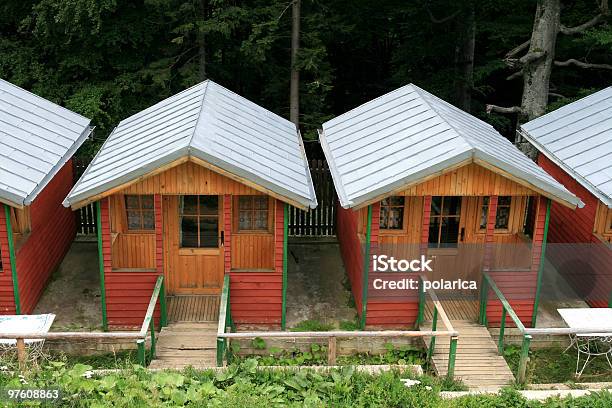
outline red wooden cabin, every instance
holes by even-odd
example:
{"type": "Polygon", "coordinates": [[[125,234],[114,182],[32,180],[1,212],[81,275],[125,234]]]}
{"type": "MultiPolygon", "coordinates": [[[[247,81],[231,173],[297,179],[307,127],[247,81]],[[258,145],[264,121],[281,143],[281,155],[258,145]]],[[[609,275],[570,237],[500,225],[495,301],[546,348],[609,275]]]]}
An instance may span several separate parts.
{"type": "MultiPolygon", "coordinates": [[[[338,216],[338,235],[345,264],[363,327],[415,326],[419,311],[418,290],[376,289],[375,278],[394,280],[398,273],[373,272],[372,255],[392,255],[399,259],[416,260],[422,256],[432,260],[432,272],[426,275],[430,282],[439,278],[473,280],[480,286],[482,270],[487,271],[508,299],[521,320],[530,325],[536,313],[547,206],[550,200],[573,209],[580,201],[487,124],[413,85],[408,85],[358,107],[323,124],[320,140],[329,163],[341,206],[338,216]]],[[[477,320],[479,291],[460,292],[463,297],[443,296],[441,291],[437,291],[450,318],[477,320]]],[[[501,304],[490,295],[486,318],[490,324],[500,324],[501,304]]]]}
{"type": "Polygon", "coordinates": [[[50,276],[64,257],[75,235],[75,216],[62,206],[62,200],[73,185],[72,156],[91,133],[90,120],[27,91],[0,79],[0,181],[0,287],[0,314],[27,314],[32,312],[40,297],[50,276]]]}
{"type": "Polygon", "coordinates": [[[104,322],[111,327],[139,326],[142,322],[157,276],[165,276],[164,295],[168,297],[168,320],[207,321],[216,319],[225,275],[230,275],[231,312],[235,323],[254,325],[282,325],[284,321],[284,289],[286,282],[286,207],[290,204],[300,208],[316,207],[316,200],[301,138],[295,125],[211,81],[205,81],[124,120],[116,127],[65,201],[65,205],[77,208],[94,201],[98,203],[100,228],[99,240],[104,322]]]}
{"type": "Polygon", "coordinates": [[[527,123],[521,127],[520,134],[538,150],[538,164],[576,195],[585,203],[584,207],[574,211],[558,205],[552,205],[549,239],[555,255],[552,259],[559,272],[573,287],[581,298],[594,307],[612,307],[612,90],[612,86],[602,90],[527,123]]]}

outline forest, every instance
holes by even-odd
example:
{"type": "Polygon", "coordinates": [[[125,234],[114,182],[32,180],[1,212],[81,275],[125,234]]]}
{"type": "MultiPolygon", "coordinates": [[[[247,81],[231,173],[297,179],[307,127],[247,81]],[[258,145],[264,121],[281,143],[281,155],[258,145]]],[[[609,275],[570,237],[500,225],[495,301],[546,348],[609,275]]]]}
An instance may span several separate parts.
{"type": "Polygon", "coordinates": [[[407,83],[414,83],[486,121],[513,141],[515,125],[612,84],[612,25],[607,0],[378,0],[188,0],[2,0],[0,7],[0,77],[91,118],[96,127],[94,139],[86,144],[79,155],[90,158],[119,121],[181,90],[209,78],[284,117],[294,115],[308,144],[309,155],[318,155],[316,130],[323,121],[407,83]],[[290,104],[290,87],[294,83],[294,98],[290,104]]]}

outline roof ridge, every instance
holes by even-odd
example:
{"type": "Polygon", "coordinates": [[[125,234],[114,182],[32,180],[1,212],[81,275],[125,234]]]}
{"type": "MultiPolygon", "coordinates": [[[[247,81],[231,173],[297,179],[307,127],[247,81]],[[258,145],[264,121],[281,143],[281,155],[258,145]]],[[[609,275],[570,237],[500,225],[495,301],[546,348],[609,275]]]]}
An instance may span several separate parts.
{"type": "Polygon", "coordinates": [[[200,83],[205,85],[204,86],[201,103],[199,110],[198,117],[194,126],[193,131],[187,144],[187,155],[190,156],[191,154],[191,148],[198,126],[203,115],[203,112],[205,100],[209,86],[212,81],[208,79],[200,83]]]}
{"type": "Polygon", "coordinates": [[[415,91],[420,95],[426,105],[430,107],[440,119],[450,127],[460,136],[462,140],[470,146],[473,153],[476,149],[476,147],[470,139],[470,138],[460,131],[441,114],[426,98],[430,96],[434,97],[436,99],[443,101],[439,98],[414,84],[410,84],[415,88],[415,91]],[[426,95],[422,94],[425,93],[426,95]]]}

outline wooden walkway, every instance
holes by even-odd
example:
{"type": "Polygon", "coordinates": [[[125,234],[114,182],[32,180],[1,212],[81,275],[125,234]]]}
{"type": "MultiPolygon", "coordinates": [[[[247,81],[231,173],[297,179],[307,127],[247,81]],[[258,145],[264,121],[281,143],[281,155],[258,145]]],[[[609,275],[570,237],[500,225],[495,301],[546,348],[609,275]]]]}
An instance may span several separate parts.
{"type": "MultiPolygon", "coordinates": [[[[487,328],[469,320],[450,320],[454,328],[459,332],[455,368],[455,377],[460,380],[471,389],[486,390],[496,390],[511,383],[514,379],[513,375],[503,356],[499,355],[496,344],[492,338],[487,328]]],[[[450,337],[438,337],[434,349],[434,353],[432,357],[434,370],[440,377],[447,374],[450,343],[450,337]]],[[[431,328],[431,321],[423,324],[422,328],[426,330],[431,328]]],[[[430,337],[424,337],[425,343],[429,349],[430,337]]],[[[437,327],[441,329],[440,320],[437,327]]]]}
{"type": "Polygon", "coordinates": [[[207,368],[216,366],[216,346],[217,322],[176,322],[170,324],[162,329],[157,340],[156,359],[151,362],[148,368],[165,369],[182,369],[189,366],[196,368],[207,368]]]}
{"type": "MultiPolygon", "coordinates": [[[[446,298],[440,301],[447,315],[450,320],[467,320],[478,321],[479,305],[478,301],[464,298],[458,299],[446,299],[446,298]]],[[[432,303],[429,300],[426,304],[424,317],[426,321],[431,321],[433,318],[433,312],[434,308],[432,303]]]]}
{"type": "Polygon", "coordinates": [[[174,296],[168,297],[168,318],[170,322],[216,322],[218,319],[220,295],[201,295],[193,296],[189,295],[187,296],[174,296]]]}

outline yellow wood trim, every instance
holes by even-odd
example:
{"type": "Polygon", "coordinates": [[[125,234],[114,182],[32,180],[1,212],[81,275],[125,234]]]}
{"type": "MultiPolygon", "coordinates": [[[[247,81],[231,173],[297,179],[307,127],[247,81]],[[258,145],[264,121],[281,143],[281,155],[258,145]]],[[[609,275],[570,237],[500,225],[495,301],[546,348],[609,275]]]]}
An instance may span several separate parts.
{"type": "Polygon", "coordinates": [[[220,254],[220,248],[178,248],[178,256],[212,256],[220,254]]]}

